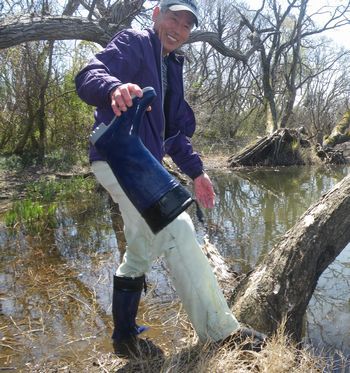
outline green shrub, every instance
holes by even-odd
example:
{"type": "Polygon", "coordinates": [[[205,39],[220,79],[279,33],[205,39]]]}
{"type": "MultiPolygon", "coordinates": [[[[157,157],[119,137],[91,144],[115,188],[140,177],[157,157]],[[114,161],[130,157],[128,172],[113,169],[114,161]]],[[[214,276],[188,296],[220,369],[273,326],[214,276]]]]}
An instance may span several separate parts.
{"type": "Polygon", "coordinates": [[[48,205],[44,205],[37,201],[33,201],[26,199],[27,200],[19,201],[15,202],[12,207],[5,215],[5,222],[6,226],[13,229],[20,228],[26,228],[27,231],[31,233],[37,233],[42,231],[48,228],[54,228],[56,225],[56,220],[55,215],[58,204],[52,203],[48,205]]]}
{"type": "Polygon", "coordinates": [[[56,215],[56,211],[60,202],[77,199],[77,195],[89,196],[94,190],[95,186],[95,182],[93,178],[74,177],[70,179],[58,181],[52,180],[40,180],[32,183],[27,186],[27,190],[26,199],[14,202],[11,209],[5,215],[5,222],[6,226],[12,229],[25,229],[30,233],[39,233],[48,228],[53,228],[57,226],[56,215]]]}

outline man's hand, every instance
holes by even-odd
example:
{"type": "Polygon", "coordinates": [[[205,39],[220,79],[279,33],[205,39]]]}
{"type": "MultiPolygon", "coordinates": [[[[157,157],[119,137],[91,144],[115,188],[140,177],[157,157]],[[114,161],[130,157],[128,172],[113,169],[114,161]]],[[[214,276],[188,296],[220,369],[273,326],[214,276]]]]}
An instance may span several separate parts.
{"type": "Polygon", "coordinates": [[[201,175],[194,179],[194,190],[196,198],[201,205],[205,208],[213,208],[214,206],[215,199],[215,195],[211,180],[210,180],[209,176],[205,173],[201,174],[201,175]]]}
{"type": "Polygon", "coordinates": [[[110,95],[111,101],[111,106],[115,115],[120,116],[123,112],[127,111],[128,108],[132,106],[132,96],[142,97],[143,93],[141,88],[137,84],[127,83],[119,86],[115,89],[111,91],[110,95]]]}

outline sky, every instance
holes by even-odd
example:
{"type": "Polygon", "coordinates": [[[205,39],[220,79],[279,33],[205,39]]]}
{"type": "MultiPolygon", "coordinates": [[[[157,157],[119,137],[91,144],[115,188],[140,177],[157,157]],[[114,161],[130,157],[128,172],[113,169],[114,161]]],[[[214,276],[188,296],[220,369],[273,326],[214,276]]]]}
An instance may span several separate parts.
{"type": "MultiPolygon", "coordinates": [[[[329,17],[329,12],[325,11],[328,5],[333,7],[336,5],[341,5],[347,2],[347,0],[309,0],[308,9],[307,13],[310,15],[311,14],[318,11],[319,9],[323,7],[324,13],[316,16],[313,20],[320,22],[320,23],[329,17]]],[[[331,30],[321,34],[334,40],[337,44],[346,48],[350,49],[350,21],[349,19],[349,24],[345,26],[335,30],[331,30]]],[[[263,1],[261,0],[246,0],[246,4],[250,5],[251,9],[258,9],[263,1]]],[[[282,4],[287,2],[284,0],[278,1],[282,4]]],[[[350,19],[350,13],[348,18],[350,19]]]]}

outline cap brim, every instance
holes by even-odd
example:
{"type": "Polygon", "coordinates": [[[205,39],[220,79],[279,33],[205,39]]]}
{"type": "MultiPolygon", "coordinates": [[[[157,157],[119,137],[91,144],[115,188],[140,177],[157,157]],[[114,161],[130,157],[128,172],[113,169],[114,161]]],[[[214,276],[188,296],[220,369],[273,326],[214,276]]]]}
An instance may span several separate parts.
{"type": "Polygon", "coordinates": [[[195,19],[195,24],[198,28],[198,19],[196,13],[189,7],[185,5],[181,5],[175,4],[177,5],[172,5],[168,7],[169,10],[174,11],[188,11],[192,13],[195,19]]]}

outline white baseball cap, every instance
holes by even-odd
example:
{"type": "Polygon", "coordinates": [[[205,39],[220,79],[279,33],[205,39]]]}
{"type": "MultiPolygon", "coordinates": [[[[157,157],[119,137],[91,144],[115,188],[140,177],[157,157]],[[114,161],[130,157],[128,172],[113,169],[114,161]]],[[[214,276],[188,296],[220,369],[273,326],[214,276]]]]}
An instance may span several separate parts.
{"type": "Polygon", "coordinates": [[[172,11],[179,11],[183,10],[191,12],[194,15],[195,19],[195,24],[198,28],[198,18],[199,20],[198,12],[198,8],[197,4],[195,0],[161,0],[160,2],[160,6],[162,9],[166,8],[172,11]]]}

